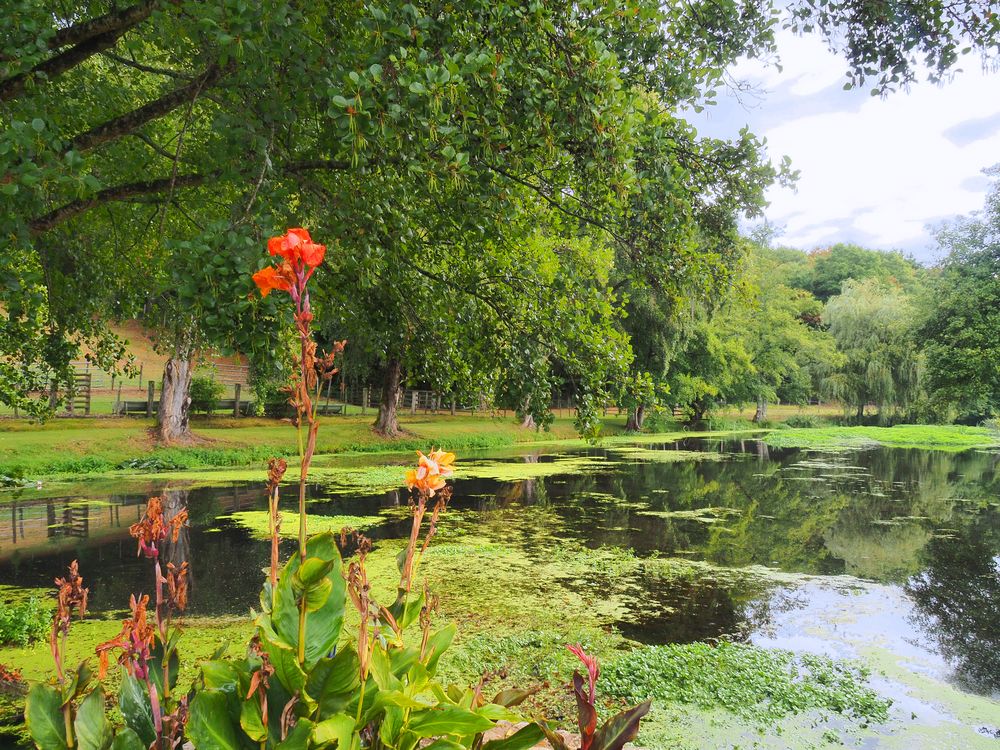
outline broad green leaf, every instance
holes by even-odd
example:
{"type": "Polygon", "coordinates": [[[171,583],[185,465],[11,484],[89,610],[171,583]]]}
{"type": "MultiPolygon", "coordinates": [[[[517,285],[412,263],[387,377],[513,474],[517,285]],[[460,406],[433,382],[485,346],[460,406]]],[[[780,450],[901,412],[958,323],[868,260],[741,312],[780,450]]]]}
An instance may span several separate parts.
{"type": "Polygon", "coordinates": [[[357,654],[353,647],[343,645],[332,659],[320,659],[310,672],[306,690],[318,703],[322,715],[329,715],[344,710],[347,705],[356,700],[356,695],[360,682],[360,666],[357,654]]]}
{"type": "Polygon", "coordinates": [[[264,635],[260,641],[263,649],[267,653],[278,679],[290,694],[294,694],[300,691],[305,684],[306,676],[298,662],[297,655],[291,647],[272,641],[264,635]]]}
{"type": "Polygon", "coordinates": [[[260,742],[266,739],[268,735],[267,729],[264,725],[261,707],[258,697],[255,695],[241,701],[240,718],[240,726],[250,739],[256,742],[260,742]]]}
{"type": "Polygon", "coordinates": [[[74,723],[74,729],[78,746],[82,750],[106,750],[111,744],[113,737],[113,729],[105,714],[104,691],[98,686],[86,696],[80,704],[77,713],[74,723]]]}
{"type": "Polygon", "coordinates": [[[450,623],[429,636],[425,653],[425,665],[429,674],[434,675],[440,658],[451,644],[457,632],[457,627],[454,623],[450,623]]]}
{"type": "Polygon", "coordinates": [[[444,738],[440,738],[425,747],[424,750],[466,750],[466,746],[449,739],[444,738]]]}
{"type": "Polygon", "coordinates": [[[59,691],[50,685],[38,682],[29,692],[26,699],[25,720],[32,739],[38,747],[48,750],[62,750],[67,747],[64,717],[62,711],[62,700],[59,691]]]}
{"type": "Polygon", "coordinates": [[[452,735],[465,736],[485,731],[494,725],[491,721],[471,711],[455,706],[449,706],[438,708],[412,713],[406,728],[421,737],[435,737],[443,735],[452,735]]]}
{"type": "Polygon", "coordinates": [[[155,732],[147,690],[145,685],[135,678],[126,674],[123,678],[122,684],[119,694],[119,707],[127,724],[138,736],[146,748],[155,741],[155,732]]]}
{"type": "Polygon", "coordinates": [[[222,692],[211,690],[203,690],[196,693],[189,707],[189,718],[185,731],[193,743],[200,750],[239,750],[240,746],[237,737],[237,732],[229,713],[227,696],[222,692]]]}
{"type": "Polygon", "coordinates": [[[201,667],[202,678],[206,689],[213,690],[224,690],[231,691],[236,689],[240,682],[240,675],[233,663],[219,660],[202,662],[201,667]]]}
{"type": "Polygon", "coordinates": [[[537,688],[532,690],[510,689],[501,691],[495,696],[491,702],[498,705],[506,707],[514,707],[519,705],[530,696],[538,692],[537,688]]]}
{"type": "Polygon", "coordinates": [[[308,557],[300,566],[295,575],[296,581],[301,588],[307,588],[316,584],[327,576],[331,571],[338,561],[333,559],[326,560],[316,557],[308,557]]]}
{"type": "Polygon", "coordinates": [[[377,644],[373,650],[370,661],[370,674],[374,679],[380,690],[391,690],[398,689],[402,686],[400,681],[393,672],[390,658],[385,649],[377,644]]]}
{"type": "Polygon", "coordinates": [[[306,719],[299,719],[295,726],[291,729],[285,739],[276,745],[275,750],[308,750],[313,727],[313,723],[306,719]]]}
{"type": "Polygon", "coordinates": [[[147,750],[147,746],[143,744],[138,735],[130,727],[123,727],[117,732],[111,745],[111,750],[147,750]]]}
{"type": "Polygon", "coordinates": [[[535,746],[545,738],[545,734],[541,728],[536,724],[532,723],[525,726],[507,738],[499,739],[488,742],[483,745],[483,750],[527,750],[535,746]]]}
{"type": "Polygon", "coordinates": [[[345,714],[336,714],[315,724],[312,730],[312,744],[318,748],[336,747],[342,750],[351,746],[355,723],[354,718],[345,714]]]}
{"type": "MultiPolygon", "coordinates": [[[[309,612],[306,619],[305,660],[307,671],[321,658],[327,657],[336,644],[341,632],[346,596],[346,583],[340,572],[341,557],[332,533],[325,532],[312,537],[307,543],[307,557],[332,562],[333,567],[326,577],[332,587],[324,603],[315,611],[309,612]]],[[[281,573],[276,589],[271,616],[271,622],[276,633],[297,652],[299,612],[293,581],[299,568],[300,557],[294,554],[281,573]]]]}

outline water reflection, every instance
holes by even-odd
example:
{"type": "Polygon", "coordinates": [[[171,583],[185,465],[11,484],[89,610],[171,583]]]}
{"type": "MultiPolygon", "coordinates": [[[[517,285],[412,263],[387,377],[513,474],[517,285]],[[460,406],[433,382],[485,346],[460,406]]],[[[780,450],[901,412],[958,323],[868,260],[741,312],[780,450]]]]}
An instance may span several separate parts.
{"type": "MultiPolygon", "coordinates": [[[[739,571],[755,566],[821,576],[845,574],[876,583],[893,593],[884,606],[898,607],[892,620],[902,641],[928,632],[967,688],[990,692],[1000,685],[1000,568],[1000,521],[997,455],[979,452],[955,454],[914,450],[871,450],[837,453],[768,449],[759,440],[689,441],[622,450],[614,447],[577,451],[572,471],[537,471],[559,457],[535,453],[511,459],[539,476],[515,482],[475,479],[458,480],[453,508],[440,532],[445,540],[470,533],[493,540],[528,558],[542,558],[555,542],[633,549],[639,557],[683,558],[739,571]],[[915,605],[912,624],[899,624],[898,604],[908,595],[915,605]],[[704,451],[699,461],[681,451],[704,451]]],[[[105,493],[98,497],[36,498],[29,489],[2,507],[0,534],[0,583],[48,588],[54,575],[76,557],[89,581],[94,611],[120,611],[131,592],[151,589],[150,565],[138,558],[127,528],[141,517],[149,491],[105,493]]],[[[807,611],[816,587],[777,593],[753,578],[702,574],[609,581],[636,602],[634,609],[615,623],[628,637],[647,642],[680,642],[726,638],[748,639],[791,622],[798,608],[807,611]]],[[[169,516],[186,506],[191,520],[176,543],[164,547],[165,562],[189,562],[192,570],[191,613],[208,615],[246,613],[256,602],[260,570],[268,564],[269,548],[224,518],[233,511],[266,509],[264,486],[255,483],[216,488],[159,487],[169,516]]],[[[406,504],[406,494],[397,491],[368,496],[333,495],[319,485],[310,487],[311,513],[371,515],[406,504]]],[[[375,539],[405,536],[409,527],[404,515],[392,513],[370,533],[375,539]]]]}

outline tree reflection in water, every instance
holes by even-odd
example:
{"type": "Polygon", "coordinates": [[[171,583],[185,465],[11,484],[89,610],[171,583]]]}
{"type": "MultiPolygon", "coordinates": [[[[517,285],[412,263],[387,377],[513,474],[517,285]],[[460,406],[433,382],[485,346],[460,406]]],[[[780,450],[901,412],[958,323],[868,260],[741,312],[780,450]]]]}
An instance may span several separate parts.
{"type": "Polygon", "coordinates": [[[908,583],[906,588],[917,607],[916,619],[936,640],[941,653],[955,667],[957,679],[962,686],[976,692],[988,694],[1000,691],[1000,557],[997,553],[997,544],[981,528],[973,527],[960,539],[953,535],[941,535],[933,537],[924,549],[925,569],[908,583]]]}

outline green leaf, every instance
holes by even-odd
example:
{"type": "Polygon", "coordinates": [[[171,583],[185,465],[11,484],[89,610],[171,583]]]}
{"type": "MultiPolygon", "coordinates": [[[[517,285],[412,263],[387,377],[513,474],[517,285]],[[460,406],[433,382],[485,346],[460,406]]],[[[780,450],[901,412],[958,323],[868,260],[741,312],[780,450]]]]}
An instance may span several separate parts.
{"type": "Polygon", "coordinates": [[[455,735],[462,736],[471,735],[485,731],[493,726],[493,722],[471,711],[454,706],[441,707],[412,713],[407,728],[420,737],[436,737],[442,735],[455,735]]]}
{"type": "Polygon", "coordinates": [[[106,750],[111,744],[113,737],[113,729],[105,714],[105,703],[103,690],[98,686],[86,696],[80,704],[74,724],[74,728],[79,750],[106,750]]]}
{"type": "Polygon", "coordinates": [[[147,750],[147,746],[144,745],[137,734],[130,727],[122,727],[116,734],[111,746],[111,750],[147,750]]]}
{"type": "Polygon", "coordinates": [[[510,708],[520,705],[525,700],[532,695],[538,692],[538,690],[510,689],[498,692],[491,702],[498,705],[510,708]]]}
{"type": "Polygon", "coordinates": [[[639,705],[621,712],[610,719],[598,730],[591,746],[592,750],[621,750],[625,744],[635,738],[638,732],[640,719],[649,711],[651,702],[647,701],[639,705]]]}
{"type": "MultiPolygon", "coordinates": [[[[307,558],[317,558],[332,563],[332,568],[326,576],[331,588],[326,601],[314,611],[310,611],[306,619],[305,659],[307,672],[321,658],[326,657],[333,649],[339,638],[342,627],[346,594],[346,583],[340,572],[341,558],[333,533],[326,532],[313,536],[307,543],[307,558]]],[[[300,557],[294,554],[281,573],[275,593],[271,619],[271,623],[276,633],[297,653],[299,610],[293,581],[299,568],[300,557]]]]}
{"type": "Polygon", "coordinates": [[[326,560],[315,557],[310,557],[302,562],[295,575],[297,581],[303,589],[316,584],[328,574],[333,568],[337,561],[332,559],[326,560]]]}
{"type": "Polygon", "coordinates": [[[295,726],[291,729],[286,738],[275,747],[275,750],[308,750],[311,735],[314,723],[306,719],[299,719],[295,726]]]}
{"type": "Polygon", "coordinates": [[[312,744],[319,748],[331,747],[335,745],[342,750],[351,747],[355,723],[354,718],[345,714],[336,714],[314,725],[312,732],[312,744]]]}
{"type": "Polygon", "coordinates": [[[260,742],[266,739],[268,735],[267,729],[264,725],[262,712],[260,703],[256,695],[241,701],[240,720],[240,726],[250,739],[256,742],[260,742]]]}
{"type": "Polygon", "coordinates": [[[332,659],[325,658],[318,661],[309,674],[306,690],[318,703],[322,715],[328,715],[342,711],[356,699],[356,692],[360,684],[360,664],[356,651],[351,646],[342,646],[332,659]]]}
{"type": "Polygon", "coordinates": [[[333,585],[329,579],[324,578],[314,584],[309,586],[305,593],[304,598],[307,612],[311,613],[319,611],[325,605],[333,591],[333,585]]]}
{"type": "Polygon", "coordinates": [[[143,747],[147,747],[155,741],[155,731],[148,696],[145,685],[132,676],[124,675],[119,695],[119,707],[128,726],[136,733],[143,744],[143,747]]]}
{"type": "Polygon", "coordinates": [[[36,132],[41,133],[45,129],[46,125],[44,121],[40,118],[34,118],[31,123],[32,127],[36,132]]]}
{"type": "Polygon", "coordinates": [[[429,674],[434,675],[440,658],[450,645],[454,639],[457,632],[457,627],[454,623],[450,623],[429,636],[427,643],[426,650],[427,657],[425,664],[429,674]]]}
{"type": "Polygon", "coordinates": [[[265,633],[261,638],[261,645],[268,655],[279,681],[291,695],[300,691],[305,684],[306,676],[298,662],[297,656],[291,647],[271,640],[265,633]]]}
{"type": "Polygon", "coordinates": [[[466,750],[465,746],[452,740],[440,738],[429,744],[422,750],[466,750]]]}
{"type": "Polygon", "coordinates": [[[540,742],[545,738],[545,734],[541,728],[536,724],[532,723],[525,726],[513,734],[505,738],[488,742],[483,745],[483,750],[527,750],[540,742]]]}
{"type": "Polygon", "coordinates": [[[65,729],[65,722],[61,707],[62,703],[60,692],[50,685],[41,683],[33,686],[26,697],[25,720],[31,737],[37,746],[46,750],[61,750],[67,747],[65,729]]]}
{"type": "Polygon", "coordinates": [[[204,689],[196,694],[189,707],[189,719],[185,731],[193,743],[200,750],[239,750],[240,745],[237,739],[237,734],[228,710],[228,698],[223,692],[204,689]]]}

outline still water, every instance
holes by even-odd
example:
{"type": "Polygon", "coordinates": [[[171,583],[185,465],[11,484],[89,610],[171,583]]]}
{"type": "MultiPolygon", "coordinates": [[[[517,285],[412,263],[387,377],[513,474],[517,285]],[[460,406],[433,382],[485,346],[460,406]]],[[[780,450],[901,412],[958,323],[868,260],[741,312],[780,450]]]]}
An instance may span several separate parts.
{"type": "MultiPolygon", "coordinates": [[[[452,533],[476,526],[478,516],[501,509],[519,519],[518,528],[544,527],[557,537],[593,547],[632,549],[637,557],[677,558],[703,564],[703,576],[630,579],[639,606],[608,624],[635,641],[649,644],[727,639],[851,658],[870,656],[874,649],[904,659],[914,673],[959,691],[997,701],[994,716],[982,716],[975,729],[989,738],[1000,726],[1000,454],[981,451],[957,453],[892,449],[829,452],[772,449],[755,440],[680,442],[479,458],[462,462],[469,478],[457,478],[450,516],[460,521],[452,533]]],[[[127,527],[139,519],[149,493],[163,494],[169,507],[187,507],[191,523],[166,558],[190,561],[193,575],[191,614],[245,614],[257,601],[256,581],[267,564],[269,548],[226,517],[234,512],[267,508],[262,484],[244,483],[189,489],[180,482],[157,488],[155,475],[138,489],[125,484],[114,494],[43,497],[33,488],[7,492],[0,507],[0,584],[43,588],[75,558],[87,574],[93,611],[118,612],[131,591],[147,588],[149,567],[137,557],[127,527]]],[[[392,509],[407,502],[400,492],[345,495],[319,483],[310,487],[310,514],[373,516],[382,512],[385,519],[367,532],[375,540],[404,536],[409,523],[392,509]]],[[[927,703],[881,675],[875,685],[896,699],[898,710],[934,711],[927,703]]],[[[537,534],[512,531],[499,541],[530,557],[542,555],[537,534]]]]}

